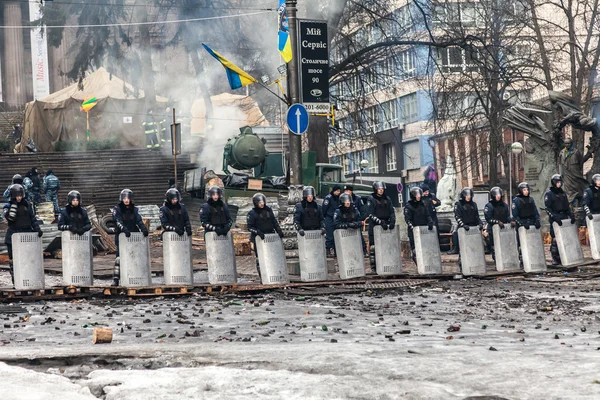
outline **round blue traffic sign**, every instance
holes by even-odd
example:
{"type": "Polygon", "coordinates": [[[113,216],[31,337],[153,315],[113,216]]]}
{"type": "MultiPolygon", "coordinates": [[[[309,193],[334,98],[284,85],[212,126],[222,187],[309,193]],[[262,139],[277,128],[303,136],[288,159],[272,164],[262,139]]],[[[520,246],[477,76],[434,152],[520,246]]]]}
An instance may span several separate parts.
{"type": "Polygon", "coordinates": [[[305,107],[301,104],[294,104],[290,106],[287,112],[287,119],[286,119],[289,130],[293,133],[297,135],[301,135],[307,131],[309,123],[309,115],[305,107]]]}
{"type": "Polygon", "coordinates": [[[403,190],[403,185],[401,183],[397,183],[397,190],[400,194],[403,190]]]}

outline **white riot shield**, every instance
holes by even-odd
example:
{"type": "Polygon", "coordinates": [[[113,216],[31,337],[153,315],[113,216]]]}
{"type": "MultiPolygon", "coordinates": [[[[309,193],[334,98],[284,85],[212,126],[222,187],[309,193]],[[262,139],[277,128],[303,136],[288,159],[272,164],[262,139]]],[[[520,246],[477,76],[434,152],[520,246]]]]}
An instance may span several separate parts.
{"type": "Polygon", "coordinates": [[[518,228],[519,241],[521,253],[523,261],[524,271],[530,273],[543,272],[547,270],[543,244],[541,230],[531,226],[529,230],[522,227],[518,228]]]}
{"type": "Polygon", "coordinates": [[[297,235],[298,243],[301,281],[305,282],[322,281],[327,280],[328,276],[325,243],[325,239],[320,230],[310,230],[305,232],[305,236],[297,235]]]}
{"type": "Polygon", "coordinates": [[[69,286],[91,286],[93,283],[93,263],[92,240],[92,235],[88,230],[84,235],[80,235],[67,231],[63,231],[61,235],[62,251],[63,284],[69,286]]]}
{"type": "Polygon", "coordinates": [[[571,223],[570,219],[565,219],[561,221],[563,226],[559,226],[556,222],[553,222],[553,226],[559,253],[561,260],[561,264],[566,267],[576,265],[583,263],[584,259],[583,253],[579,239],[578,229],[576,225],[571,223]]]}
{"type": "Polygon", "coordinates": [[[342,279],[350,279],[365,276],[364,256],[362,246],[361,233],[359,229],[336,229],[334,232],[334,237],[340,277],[342,279]]]}
{"type": "Polygon", "coordinates": [[[509,224],[506,224],[503,230],[496,224],[492,227],[493,240],[494,238],[494,248],[496,263],[496,267],[497,271],[501,272],[516,271],[520,269],[520,264],[516,233],[516,229],[512,228],[509,224]]]}
{"type": "Polygon", "coordinates": [[[25,233],[16,233],[12,234],[13,258],[15,289],[20,290],[39,290],[44,289],[45,285],[43,262],[42,241],[36,232],[31,233],[27,232],[25,233]]]}
{"type": "Polygon", "coordinates": [[[595,214],[593,220],[586,219],[588,229],[588,233],[590,244],[592,258],[595,260],[600,260],[600,214],[595,214]]]}
{"type": "Polygon", "coordinates": [[[181,236],[174,232],[164,232],[162,237],[163,241],[163,253],[164,275],[166,285],[193,285],[193,273],[191,253],[192,247],[191,238],[185,233],[181,236]]]}
{"type": "Polygon", "coordinates": [[[120,282],[123,287],[135,287],[148,286],[152,285],[150,264],[151,262],[148,238],[143,236],[141,232],[133,232],[128,239],[123,232],[119,236],[120,264],[120,282]]]}
{"type": "Polygon", "coordinates": [[[429,274],[442,274],[442,267],[439,241],[436,227],[434,225],[433,230],[429,231],[427,226],[418,226],[413,228],[413,232],[418,274],[422,275],[429,274]]]}
{"type": "Polygon", "coordinates": [[[282,241],[278,234],[265,234],[265,238],[264,240],[257,236],[256,241],[257,250],[262,281],[263,284],[272,284],[289,283],[289,278],[284,250],[282,241]]]}
{"type": "Polygon", "coordinates": [[[208,271],[208,279],[211,284],[232,284],[237,283],[236,260],[233,242],[232,232],[228,232],[226,236],[220,236],[213,232],[206,232],[205,237],[208,271]]]}
{"type": "Polygon", "coordinates": [[[377,225],[373,228],[375,251],[375,259],[377,275],[383,276],[398,275],[402,273],[401,255],[399,245],[400,241],[397,226],[393,229],[383,230],[382,226],[377,225]]]}
{"type": "Polygon", "coordinates": [[[481,232],[477,226],[473,226],[467,231],[463,228],[458,229],[459,246],[460,250],[460,256],[462,267],[462,273],[464,276],[477,275],[486,275],[486,267],[485,254],[481,232]]]}

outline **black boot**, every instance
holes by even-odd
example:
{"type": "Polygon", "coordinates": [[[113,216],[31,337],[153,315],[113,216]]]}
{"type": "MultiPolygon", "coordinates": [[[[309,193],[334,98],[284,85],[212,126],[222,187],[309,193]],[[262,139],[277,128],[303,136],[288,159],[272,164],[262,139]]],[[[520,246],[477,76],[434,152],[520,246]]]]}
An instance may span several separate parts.
{"type": "Polygon", "coordinates": [[[415,251],[413,249],[412,252],[412,257],[411,257],[413,262],[416,264],[417,264],[416,255],[415,251]]]}
{"type": "Polygon", "coordinates": [[[371,246],[370,249],[369,259],[371,270],[371,274],[377,274],[376,269],[375,247],[376,246],[371,246]]]}
{"type": "Polygon", "coordinates": [[[15,287],[14,270],[13,266],[13,262],[11,260],[9,263],[9,270],[11,278],[11,280],[13,288],[15,287]]]}
{"type": "Polygon", "coordinates": [[[113,282],[112,286],[120,286],[120,259],[118,256],[115,261],[115,264],[113,270],[113,282]]]}
{"type": "Polygon", "coordinates": [[[457,247],[453,246],[449,252],[447,252],[447,255],[454,255],[459,254],[459,249],[457,247]]]}
{"type": "Polygon", "coordinates": [[[556,240],[557,239],[552,239],[550,250],[552,258],[552,266],[556,267],[561,265],[561,261],[556,240]]]}
{"type": "Polygon", "coordinates": [[[256,267],[259,279],[259,281],[262,285],[262,276],[259,264],[258,257],[256,260],[256,267]]]}

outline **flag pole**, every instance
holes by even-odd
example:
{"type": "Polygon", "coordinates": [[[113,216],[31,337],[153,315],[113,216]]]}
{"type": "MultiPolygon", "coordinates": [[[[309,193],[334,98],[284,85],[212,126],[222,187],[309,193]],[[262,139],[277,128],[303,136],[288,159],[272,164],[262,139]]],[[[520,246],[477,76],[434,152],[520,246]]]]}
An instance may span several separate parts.
{"type": "MultiPolygon", "coordinates": [[[[290,105],[289,101],[287,99],[283,98],[273,91],[267,86],[261,82],[257,80],[256,83],[257,83],[275,96],[283,102],[288,105],[290,105]]],[[[284,95],[285,97],[285,94],[284,95]]]]}

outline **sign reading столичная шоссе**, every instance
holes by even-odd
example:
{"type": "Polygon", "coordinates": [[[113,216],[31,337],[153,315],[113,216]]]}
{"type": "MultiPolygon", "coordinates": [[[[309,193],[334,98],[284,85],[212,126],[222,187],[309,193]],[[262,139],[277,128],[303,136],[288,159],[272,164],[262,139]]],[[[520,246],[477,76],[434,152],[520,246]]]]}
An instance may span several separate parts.
{"type": "Polygon", "coordinates": [[[298,36],[300,96],[300,102],[306,107],[308,112],[329,112],[329,59],[327,25],[326,21],[306,20],[298,20],[298,36]]]}

